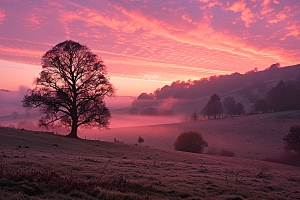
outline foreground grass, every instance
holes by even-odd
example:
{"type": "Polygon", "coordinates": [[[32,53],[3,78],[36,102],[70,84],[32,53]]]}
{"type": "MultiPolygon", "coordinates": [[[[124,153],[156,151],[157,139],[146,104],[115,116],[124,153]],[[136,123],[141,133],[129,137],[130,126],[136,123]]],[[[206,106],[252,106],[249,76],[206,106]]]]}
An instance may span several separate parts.
{"type": "Polygon", "coordinates": [[[291,199],[300,198],[299,188],[300,184],[300,174],[299,167],[288,166],[274,163],[236,158],[229,158],[220,156],[196,154],[141,146],[95,141],[73,139],[46,133],[6,128],[0,128],[1,147],[0,152],[1,157],[0,170],[0,199],[7,199],[291,199]]]}

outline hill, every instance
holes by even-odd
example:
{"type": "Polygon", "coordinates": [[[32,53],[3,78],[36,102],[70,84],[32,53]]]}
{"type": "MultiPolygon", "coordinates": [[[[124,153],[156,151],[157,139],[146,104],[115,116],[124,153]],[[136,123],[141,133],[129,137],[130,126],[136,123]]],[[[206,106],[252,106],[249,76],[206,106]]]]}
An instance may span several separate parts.
{"type": "MultiPolygon", "coordinates": [[[[165,112],[169,109],[167,113],[171,113],[170,110],[174,113],[190,113],[196,110],[198,113],[205,104],[206,104],[210,96],[215,93],[220,95],[222,103],[226,97],[230,96],[235,98],[236,102],[239,102],[245,105],[245,109],[249,111],[252,105],[259,99],[264,97],[268,90],[277,84],[281,80],[287,81],[290,80],[300,82],[300,64],[296,65],[279,68],[276,64],[262,71],[257,71],[253,70],[245,74],[235,73],[229,75],[213,76],[192,81],[177,81],[156,90],[149,94],[145,93],[140,94],[137,99],[132,102],[132,109],[126,112],[133,114],[141,113],[139,114],[148,113],[144,108],[151,107],[157,108],[158,115],[165,112]],[[160,112],[161,109],[164,112],[160,112]]],[[[150,112],[148,112],[149,116],[154,114],[150,112]]]]}
{"type": "Polygon", "coordinates": [[[240,158],[232,158],[189,153],[150,147],[124,144],[119,142],[112,143],[108,142],[74,139],[48,133],[6,128],[0,127],[1,146],[0,193],[2,199],[34,199],[38,198],[57,199],[75,198],[80,199],[199,199],[290,199],[299,198],[300,172],[298,167],[240,158]]]}

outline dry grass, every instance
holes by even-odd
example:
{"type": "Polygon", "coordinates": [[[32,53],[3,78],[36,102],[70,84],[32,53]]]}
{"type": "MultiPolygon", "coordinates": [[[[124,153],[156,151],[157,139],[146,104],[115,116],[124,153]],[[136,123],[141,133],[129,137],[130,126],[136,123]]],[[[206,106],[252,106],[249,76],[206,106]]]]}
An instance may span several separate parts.
{"type": "Polygon", "coordinates": [[[0,194],[2,199],[35,199],[39,198],[54,199],[148,199],[262,199],[292,199],[299,198],[300,174],[299,167],[296,167],[261,161],[238,158],[180,152],[171,150],[132,145],[116,142],[114,143],[73,139],[48,133],[36,132],[6,128],[0,128],[1,147],[0,152],[1,157],[0,170],[0,194]]]}

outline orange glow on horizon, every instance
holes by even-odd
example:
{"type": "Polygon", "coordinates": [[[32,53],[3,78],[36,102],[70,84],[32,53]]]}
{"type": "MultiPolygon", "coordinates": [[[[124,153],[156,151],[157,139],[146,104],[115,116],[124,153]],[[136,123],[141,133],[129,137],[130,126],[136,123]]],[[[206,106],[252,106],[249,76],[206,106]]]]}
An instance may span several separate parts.
{"type": "Polygon", "coordinates": [[[230,74],[236,72],[243,73],[257,67],[260,71],[275,63],[280,63],[282,67],[300,63],[300,34],[299,30],[300,24],[300,3],[292,0],[244,0],[224,1],[220,0],[168,1],[86,1],[82,2],[66,1],[48,1],[44,0],[33,3],[26,1],[2,1],[0,11],[0,75],[1,79],[0,88],[16,90],[19,85],[30,86],[33,77],[37,76],[40,70],[40,64],[41,56],[55,45],[67,39],[72,39],[88,46],[103,59],[108,68],[109,74],[116,83],[120,89],[118,95],[138,95],[137,93],[153,91],[157,88],[174,81],[198,80],[202,78],[217,75],[230,74]],[[37,67],[29,67],[25,63],[30,64],[37,67]],[[14,82],[10,77],[17,77],[14,82]]]}

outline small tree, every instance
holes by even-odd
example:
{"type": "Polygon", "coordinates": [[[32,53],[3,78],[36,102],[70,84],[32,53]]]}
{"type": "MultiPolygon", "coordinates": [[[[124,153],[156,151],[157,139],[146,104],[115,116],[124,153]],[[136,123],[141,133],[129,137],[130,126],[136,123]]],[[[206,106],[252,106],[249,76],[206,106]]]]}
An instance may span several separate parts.
{"type": "Polygon", "coordinates": [[[201,109],[200,113],[203,117],[204,121],[205,119],[206,115],[209,119],[208,113],[208,110],[206,105],[201,109]]]}
{"type": "Polygon", "coordinates": [[[200,119],[200,115],[196,113],[198,112],[195,111],[190,114],[185,114],[181,117],[181,121],[184,122],[191,122],[196,121],[200,119]]]}
{"type": "Polygon", "coordinates": [[[236,106],[236,108],[235,113],[240,116],[245,113],[244,106],[243,104],[238,102],[236,106]]]}
{"type": "Polygon", "coordinates": [[[300,155],[300,126],[298,125],[294,126],[291,126],[291,127],[288,134],[283,138],[284,144],[284,149],[288,151],[294,151],[300,155]]]}
{"type": "Polygon", "coordinates": [[[202,153],[204,148],[208,146],[208,143],[205,141],[200,133],[194,131],[190,131],[188,132],[184,132],[179,135],[174,143],[174,146],[175,150],[182,151],[190,152],[195,153],[202,153]]]}
{"type": "Polygon", "coordinates": [[[195,121],[199,120],[199,116],[195,110],[193,113],[191,113],[190,117],[191,121],[195,121]]]}
{"type": "Polygon", "coordinates": [[[139,146],[141,142],[142,144],[144,141],[144,140],[140,135],[137,141],[139,144],[139,146]]]}
{"type": "Polygon", "coordinates": [[[233,115],[235,111],[236,105],[236,103],[233,97],[226,97],[224,101],[223,100],[223,105],[227,113],[227,117],[229,115],[233,115]]]}
{"type": "Polygon", "coordinates": [[[17,119],[19,114],[18,112],[14,111],[13,110],[12,115],[14,118],[15,119],[17,119]]]}

